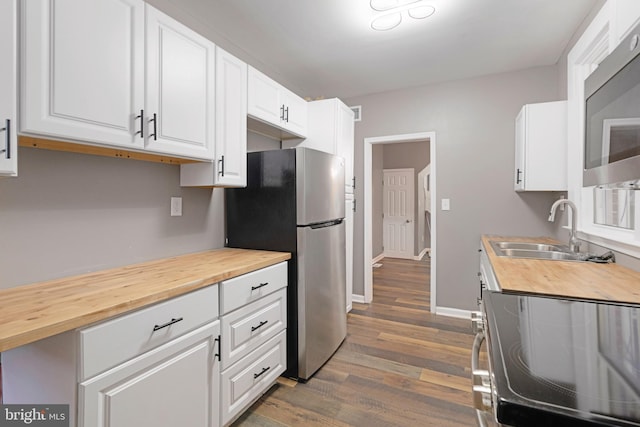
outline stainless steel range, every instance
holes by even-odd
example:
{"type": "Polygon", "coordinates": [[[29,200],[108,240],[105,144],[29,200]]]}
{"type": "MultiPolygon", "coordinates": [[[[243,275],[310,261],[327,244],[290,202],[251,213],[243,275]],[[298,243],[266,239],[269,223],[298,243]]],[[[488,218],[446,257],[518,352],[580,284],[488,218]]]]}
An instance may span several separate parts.
{"type": "Polygon", "coordinates": [[[505,294],[498,292],[484,291],[482,295],[482,319],[477,321],[478,330],[474,344],[473,366],[474,374],[474,398],[480,425],[504,425],[520,427],[559,426],[640,426],[640,306],[505,294]],[[481,343],[486,339],[489,365],[489,370],[480,369],[478,360],[481,343]]]}

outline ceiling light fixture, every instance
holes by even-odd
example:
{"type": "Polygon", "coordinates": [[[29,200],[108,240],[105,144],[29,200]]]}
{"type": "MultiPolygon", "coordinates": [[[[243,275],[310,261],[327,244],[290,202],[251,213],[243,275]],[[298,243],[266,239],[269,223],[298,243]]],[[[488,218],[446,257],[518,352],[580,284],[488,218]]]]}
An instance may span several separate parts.
{"type": "Polygon", "coordinates": [[[425,0],[370,0],[370,7],[375,11],[380,13],[372,19],[370,25],[372,29],[379,31],[386,31],[397,27],[402,21],[402,17],[405,12],[410,18],[417,19],[423,19],[433,15],[436,9],[425,0]]]}

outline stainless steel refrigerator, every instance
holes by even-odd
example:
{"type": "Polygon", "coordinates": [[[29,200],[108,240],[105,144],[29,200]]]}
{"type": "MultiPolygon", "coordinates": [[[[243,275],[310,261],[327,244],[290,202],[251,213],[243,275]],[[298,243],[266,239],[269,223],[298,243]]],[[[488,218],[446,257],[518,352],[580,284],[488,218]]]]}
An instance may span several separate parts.
{"type": "Polygon", "coordinates": [[[307,148],[252,152],[247,155],[247,188],[225,189],[227,247],[283,251],[292,253],[288,271],[289,284],[287,293],[288,313],[287,348],[287,370],[283,375],[306,381],[332,356],[346,336],[346,300],[344,162],[342,158],[307,148]]]}

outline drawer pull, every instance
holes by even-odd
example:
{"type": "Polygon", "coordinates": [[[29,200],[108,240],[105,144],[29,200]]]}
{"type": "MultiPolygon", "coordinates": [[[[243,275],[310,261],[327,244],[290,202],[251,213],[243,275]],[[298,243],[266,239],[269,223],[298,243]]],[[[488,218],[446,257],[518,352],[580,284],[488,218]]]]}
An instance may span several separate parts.
{"type": "Polygon", "coordinates": [[[270,367],[265,367],[267,368],[262,368],[262,370],[261,372],[256,374],[254,372],[254,380],[258,378],[268,371],[269,369],[270,371],[270,367]]]}
{"type": "Polygon", "coordinates": [[[266,319],[265,321],[261,321],[258,326],[254,326],[251,328],[251,332],[253,332],[259,329],[263,326],[267,324],[268,322],[266,319]]]}
{"type": "Polygon", "coordinates": [[[171,325],[179,322],[183,320],[183,317],[179,317],[181,318],[172,318],[171,321],[168,322],[162,325],[155,325],[153,329],[154,332],[167,327],[171,325]]]}
{"type": "Polygon", "coordinates": [[[268,282],[264,282],[266,283],[262,283],[257,286],[253,286],[251,287],[251,291],[253,291],[261,288],[268,285],[270,283],[268,282]]]}

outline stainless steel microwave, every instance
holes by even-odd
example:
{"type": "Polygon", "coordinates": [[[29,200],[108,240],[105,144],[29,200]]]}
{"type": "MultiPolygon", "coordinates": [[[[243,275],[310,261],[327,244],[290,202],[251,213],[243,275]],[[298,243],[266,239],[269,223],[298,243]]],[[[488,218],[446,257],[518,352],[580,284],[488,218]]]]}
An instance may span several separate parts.
{"type": "Polygon", "coordinates": [[[585,81],[585,129],[583,186],[590,186],[619,183],[640,179],[640,24],[629,35],[599,66],[585,81]]]}

